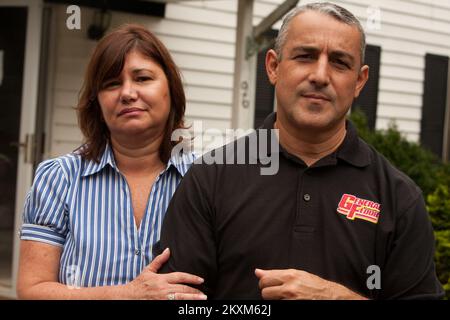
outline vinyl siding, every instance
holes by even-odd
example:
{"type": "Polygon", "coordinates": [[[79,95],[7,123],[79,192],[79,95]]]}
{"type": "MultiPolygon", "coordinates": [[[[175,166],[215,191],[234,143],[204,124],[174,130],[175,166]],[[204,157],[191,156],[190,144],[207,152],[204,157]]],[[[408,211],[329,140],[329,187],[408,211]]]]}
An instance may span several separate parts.
{"type": "MultiPolygon", "coordinates": [[[[223,131],[231,126],[231,120],[235,43],[235,31],[237,0],[225,0],[221,1],[193,1],[167,4],[165,18],[160,18],[113,12],[111,28],[126,22],[141,23],[155,33],[169,49],[182,74],[187,98],[186,118],[188,126],[198,120],[202,121],[203,131],[207,131],[204,137],[203,150],[207,149],[208,144],[220,133],[207,129],[216,128],[223,131]]],[[[77,127],[77,121],[74,109],[82,82],[85,68],[91,53],[95,45],[95,41],[88,40],[85,34],[93,15],[93,10],[82,7],[82,27],[80,31],[67,29],[64,24],[67,17],[64,6],[54,5],[56,35],[54,41],[55,61],[53,67],[54,72],[48,109],[51,114],[50,135],[46,157],[54,157],[69,152],[81,144],[82,136],[77,127]]],[[[279,0],[256,1],[254,23],[258,22],[275,8],[279,0]]],[[[204,132],[195,132],[195,136],[201,136],[204,132]]]]}
{"type": "MultiPolygon", "coordinates": [[[[450,56],[450,0],[341,0],[334,2],[347,8],[361,20],[366,30],[368,43],[382,47],[376,128],[385,129],[394,119],[398,128],[412,141],[419,141],[424,75],[425,54],[430,53],[450,56]],[[367,28],[368,8],[375,5],[381,9],[381,28],[377,30],[367,28]]],[[[235,40],[237,0],[224,0],[219,1],[191,1],[167,4],[165,18],[159,18],[113,12],[112,27],[128,22],[136,22],[145,25],[163,41],[171,52],[182,73],[187,97],[186,115],[188,124],[196,120],[203,120],[203,129],[209,132],[205,137],[205,141],[212,141],[217,134],[207,128],[227,129],[231,126],[235,40]]],[[[96,42],[88,40],[85,34],[92,17],[92,9],[82,8],[82,30],[69,31],[65,26],[65,6],[55,5],[55,26],[53,78],[49,105],[51,131],[47,151],[47,157],[57,156],[73,150],[81,143],[81,135],[78,130],[76,116],[74,111],[86,64],[96,42]]],[[[272,11],[282,0],[257,0],[254,9],[254,25],[272,11]]],[[[301,1],[302,4],[313,1],[301,1]]],[[[274,27],[279,27],[279,21],[274,27]]]]}

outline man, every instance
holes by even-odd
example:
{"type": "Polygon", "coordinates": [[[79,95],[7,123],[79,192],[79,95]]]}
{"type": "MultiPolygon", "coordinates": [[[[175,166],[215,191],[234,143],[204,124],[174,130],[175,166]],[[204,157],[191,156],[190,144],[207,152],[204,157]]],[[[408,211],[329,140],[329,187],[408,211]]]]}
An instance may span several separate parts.
{"type": "MultiPolygon", "coordinates": [[[[364,65],[365,36],[361,25],[349,11],[329,3],[318,3],[296,8],[286,16],[276,42],[275,50],[269,50],[265,59],[268,76],[275,88],[278,111],[267,118],[261,130],[278,128],[279,148],[269,150],[268,154],[278,153],[279,168],[275,175],[261,175],[261,163],[194,165],[182,182],[170,205],[163,225],[160,248],[170,247],[172,254],[163,271],[185,271],[206,279],[201,289],[211,299],[351,299],[440,298],[444,292],[437,279],[433,260],[434,246],[433,232],[419,188],[406,176],[394,168],[378,153],[357,137],[356,130],[345,118],[354,98],[358,96],[368,79],[368,66],[364,65]]],[[[229,148],[223,148],[211,153],[226,152],[229,148]]]]}

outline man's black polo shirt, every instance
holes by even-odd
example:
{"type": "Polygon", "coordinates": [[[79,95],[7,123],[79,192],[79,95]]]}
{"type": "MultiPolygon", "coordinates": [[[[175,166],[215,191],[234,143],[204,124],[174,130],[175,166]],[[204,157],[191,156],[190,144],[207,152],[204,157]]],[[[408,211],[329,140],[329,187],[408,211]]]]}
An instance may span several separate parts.
{"type": "MultiPolygon", "coordinates": [[[[405,175],[389,164],[387,160],[360,139],[351,123],[347,122],[346,138],[337,151],[308,168],[304,162],[280,148],[278,173],[274,175],[261,175],[261,164],[212,164],[195,164],[181,182],[169,206],[162,229],[160,249],[171,248],[171,256],[161,272],[179,271],[188,272],[203,277],[205,282],[201,289],[211,299],[261,299],[258,280],[254,273],[255,268],[268,269],[300,269],[341,284],[369,298],[437,298],[443,295],[441,286],[437,279],[433,260],[434,246],[433,232],[420,189],[405,175]],[[371,266],[379,266],[381,273],[381,289],[369,289],[367,284],[369,277],[375,274],[371,266]]],[[[277,114],[273,114],[264,121],[263,129],[272,129],[277,114]]],[[[372,277],[371,284],[376,284],[372,277]]]]}

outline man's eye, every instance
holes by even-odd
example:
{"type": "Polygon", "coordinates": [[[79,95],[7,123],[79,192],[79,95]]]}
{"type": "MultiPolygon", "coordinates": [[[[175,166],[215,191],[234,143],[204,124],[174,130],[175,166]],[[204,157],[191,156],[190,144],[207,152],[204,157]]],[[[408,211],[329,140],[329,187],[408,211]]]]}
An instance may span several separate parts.
{"type": "Polygon", "coordinates": [[[314,58],[312,54],[300,54],[302,55],[298,55],[294,58],[297,60],[312,60],[314,58]]]}
{"type": "Polygon", "coordinates": [[[347,63],[343,61],[338,59],[339,60],[335,60],[334,62],[336,66],[337,65],[340,68],[345,69],[349,69],[350,67],[347,63]]]}

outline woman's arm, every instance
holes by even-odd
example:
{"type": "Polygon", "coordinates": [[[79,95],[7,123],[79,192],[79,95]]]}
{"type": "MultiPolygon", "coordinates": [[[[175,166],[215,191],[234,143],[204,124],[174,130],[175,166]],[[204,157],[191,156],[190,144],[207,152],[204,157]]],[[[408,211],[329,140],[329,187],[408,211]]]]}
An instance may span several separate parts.
{"type": "Polygon", "coordinates": [[[167,299],[168,294],[175,293],[176,299],[203,300],[207,298],[199,290],[192,288],[185,284],[199,285],[204,280],[196,276],[184,273],[157,274],[158,269],[168,260],[170,253],[167,249],[150,263],[138,277],[129,283],[124,285],[83,288],[74,288],[58,282],[59,267],[62,248],[56,246],[34,241],[21,240],[19,268],[17,287],[17,294],[20,299],[140,299],[167,299]]]}

